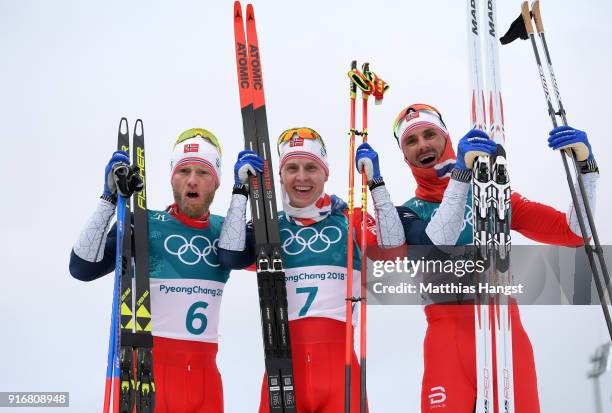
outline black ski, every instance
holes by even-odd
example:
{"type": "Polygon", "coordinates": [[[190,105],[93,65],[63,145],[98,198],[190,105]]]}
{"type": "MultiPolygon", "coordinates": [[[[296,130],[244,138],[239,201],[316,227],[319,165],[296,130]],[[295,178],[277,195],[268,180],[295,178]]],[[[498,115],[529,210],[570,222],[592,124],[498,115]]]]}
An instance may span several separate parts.
{"type": "Polygon", "coordinates": [[[264,345],[265,363],[271,413],[279,412],[294,413],[296,409],[288,318],[284,268],[281,253],[277,211],[267,121],[261,64],[253,8],[251,4],[246,5],[246,35],[240,2],[236,1],[234,5],[234,18],[235,46],[241,109],[246,148],[257,152],[264,160],[264,173],[251,177],[249,188],[251,210],[255,239],[255,249],[259,296],[264,345]]]}
{"type": "MultiPolygon", "coordinates": [[[[148,233],[144,139],[143,123],[139,118],[134,126],[133,141],[133,154],[132,161],[143,182],[143,189],[139,192],[134,193],[134,223],[131,231],[125,231],[123,247],[123,266],[126,270],[122,272],[121,293],[121,350],[120,379],[120,413],[127,413],[150,413],[154,413],[155,392],[152,351],[153,346],[150,297],[148,249],[148,233]],[[132,240],[135,266],[135,297],[132,290],[132,240]]],[[[129,135],[120,136],[119,148],[129,153],[129,135]]],[[[126,211],[126,223],[130,217],[128,199],[126,211]]]]}
{"type": "Polygon", "coordinates": [[[152,350],[153,346],[151,309],[150,298],[148,234],[147,196],[146,185],[144,131],[142,122],[139,118],[135,124],[133,136],[134,154],[134,162],[143,183],[143,190],[134,194],[134,229],[136,284],[135,290],[136,294],[135,331],[133,345],[136,356],[136,384],[135,389],[136,395],[135,400],[137,413],[153,413],[155,409],[155,387],[153,373],[153,359],[152,350]]]}

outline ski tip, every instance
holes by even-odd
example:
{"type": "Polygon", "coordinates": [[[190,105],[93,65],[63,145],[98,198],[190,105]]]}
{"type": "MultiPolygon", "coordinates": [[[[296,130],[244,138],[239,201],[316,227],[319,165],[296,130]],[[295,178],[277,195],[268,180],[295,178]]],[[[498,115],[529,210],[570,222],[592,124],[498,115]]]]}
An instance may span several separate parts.
{"type": "Polygon", "coordinates": [[[254,18],[254,12],[252,4],[248,3],[250,4],[247,4],[246,13],[247,22],[249,20],[253,20],[254,18]]]}
{"type": "Polygon", "coordinates": [[[351,63],[351,70],[355,70],[357,67],[357,61],[355,60],[354,59],[351,63]]]}
{"type": "Polygon", "coordinates": [[[138,136],[140,137],[144,135],[144,132],[143,123],[141,119],[137,119],[137,120],[134,127],[134,136],[138,136]]]}
{"type": "Polygon", "coordinates": [[[126,117],[122,117],[120,121],[119,129],[119,133],[123,135],[129,134],[128,121],[126,117]]]}
{"type": "Polygon", "coordinates": [[[240,1],[235,1],[234,4],[234,17],[235,19],[240,18],[242,18],[242,14],[241,5],[240,1]]]}

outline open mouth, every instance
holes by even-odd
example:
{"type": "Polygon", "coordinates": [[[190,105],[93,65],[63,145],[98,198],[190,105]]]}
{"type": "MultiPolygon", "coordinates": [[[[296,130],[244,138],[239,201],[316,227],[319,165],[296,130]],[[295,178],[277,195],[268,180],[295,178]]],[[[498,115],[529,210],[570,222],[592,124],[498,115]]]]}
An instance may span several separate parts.
{"type": "Polygon", "coordinates": [[[419,162],[425,167],[430,166],[434,163],[436,159],[436,155],[433,153],[428,153],[421,155],[419,158],[419,162]]]}
{"type": "Polygon", "coordinates": [[[199,194],[197,192],[193,192],[191,191],[186,193],[186,198],[192,200],[197,200],[199,198],[199,194]]]}
{"type": "Polygon", "coordinates": [[[299,194],[308,194],[314,188],[311,186],[296,186],[292,188],[299,194]]]}

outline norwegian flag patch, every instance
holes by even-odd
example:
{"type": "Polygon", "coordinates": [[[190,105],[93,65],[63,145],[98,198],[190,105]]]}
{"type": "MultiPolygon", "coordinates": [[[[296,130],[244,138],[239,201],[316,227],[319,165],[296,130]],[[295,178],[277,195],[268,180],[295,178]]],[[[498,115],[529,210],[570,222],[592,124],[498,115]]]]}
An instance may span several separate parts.
{"type": "Polygon", "coordinates": [[[419,117],[419,112],[417,111],[409,111],[406,116],[406,120],[411,120],[419,117]]]}
{"type": "Polygon", "coordinates": [[[197,152],[199,151],[199,144],[195,143],[191,143],[189,144],[185,144],[184,147],[184,153],[197,152]]]}
{"type": "Polygon", "coordinates": [[[304,139],[298,136],[295,136],[290,140],[289,145],[290,147],[294,147],[303,146],[304,144],[304,139]]]}

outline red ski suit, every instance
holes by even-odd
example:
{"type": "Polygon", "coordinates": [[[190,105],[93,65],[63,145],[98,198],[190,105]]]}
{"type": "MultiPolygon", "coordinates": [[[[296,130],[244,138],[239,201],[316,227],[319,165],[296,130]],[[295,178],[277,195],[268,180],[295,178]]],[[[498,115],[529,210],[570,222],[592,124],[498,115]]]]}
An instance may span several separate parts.
{"type": "MultiPolygon", "coordinates": [[[[472,305],[452,305],[430,304],[425,309],[428,325],[424,343],[424,358],[425,370],[422,383],[421,404],[421,412],[450,413],[473,413],[476,399],[476,361],[474,309],[472,305]]],[[[514,192],[511,198],[511,228],[531,239],[542,243],[574,247],[583,245],[582,239],[572,232],[567,223],[566,214],[543,204],[531,201],[514,192]]],[[[522,325],[517,305],[511,305],[512,338],[515,408],[515,413],[540,413],[536,373],[533,350],[529,339],[522,325]]],[[[496,374],[493,370],[493,388],[496,388],[496,374]]],[[[493,412],[499,413],[496,404],[493,412]]]]}

